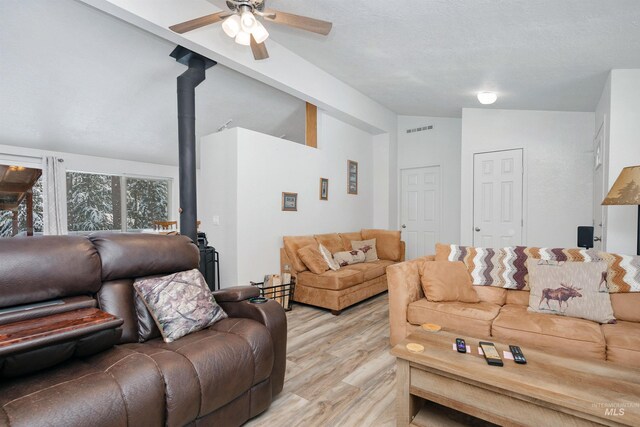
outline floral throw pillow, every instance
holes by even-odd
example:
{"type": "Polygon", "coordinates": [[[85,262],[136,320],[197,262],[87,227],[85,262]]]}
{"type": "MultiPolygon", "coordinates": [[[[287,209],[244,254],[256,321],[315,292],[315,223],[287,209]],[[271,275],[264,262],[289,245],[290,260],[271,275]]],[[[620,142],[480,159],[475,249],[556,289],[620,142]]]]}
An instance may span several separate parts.
{"type": "Polygon", "coordinates": [[[376,238],[368,240],[362,241],[351,241],[351,245],[353,250],[358,250],[362,251],[365,255],[365,262],[373,262],[379,259],[377,254],[376,245],[376,238]]]}
{"type": "Polygon", "coordinates": [[[365,262],[365,255],[363,251],[357,250],[350,251],[338,252],[333,255],[334,260],[342,267],[349,265],[365,262]]]}
{"type": "Polygon", "coordinates": [[[586,319],[601,323],[616,323],[607,284],[607,272],[608,266],[606,262],[576,262],[530,259],[526,262],[529,273],[530,296],[528,311],[566,316],[586,319]]]}
{"type": "Polygon", "coordinates": [[[153,317],[166,343],[172,342],[184,336],[208,327],[227,316],[221,307],[217,304],[202,275],[197,268],[160,277],[135,279],[133,287],[153,317]]]}

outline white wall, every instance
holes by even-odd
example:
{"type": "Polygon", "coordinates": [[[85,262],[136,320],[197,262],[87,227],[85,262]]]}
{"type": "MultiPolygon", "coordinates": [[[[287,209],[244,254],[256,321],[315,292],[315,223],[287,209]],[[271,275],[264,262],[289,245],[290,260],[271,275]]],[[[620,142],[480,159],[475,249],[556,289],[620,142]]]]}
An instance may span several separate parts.
{"type": "Polygon", "coordinates": [[[462,120],[461,177],[461,244],[471,244],[473,240],[473,159],[475,153],[522,148],[524,157],[524,223],[523,244],[534,246],[559,247],[575,247],[577,226],[592,224],[593,174],[592,168],[595,113],[539,111],[527,111],[480,109],[463,109],[462,120]]]}
{"type": "Polygon", "coordinates": [[[0,145],[0,165],[5,159],[10,160],[14,156],[24,156],[31,157],[32,164],[27,166],[37,167],[42,163],[38,158],[45,156],[56,156],[64,159],[65,166],[68,171],[78,171],[94,173],[161,178],[171,178],[171,203],[169,215],[170,220],[178,220],[179,196],[178,167],[156,164],[76,154],[19,147],[7,145],[0,145]]]}
{"type": "MultiPolygon", "coordinates": [[[[640,70],[612,70],[610,77],[610,95],[607,96],[609,87],[606,87],[599,108],[604,110],[607,106],[607,100],[610,104],[608,160],[608,189],[612,186],[622,169],[627,166],[640,165],[640,70]]],[[[638,211],[637,206],[608,206],[607,211],[607,251],[626,254],[636,254],[637,219],[638,211]]]]}
{"type": "Polygon", "coordinates": [[[220,282],[229,286],[236,282],[238,261],[237,226],[238,193],[237,189],[238,173],[238,128],[233,128],[201,138],[201,168],[197,183],[198,191],[198,216],[201,222],[200,230],[206,233],[209,244],[214,247],[220,254],[220,282]],[[215,224],[214,215],[217,219],[218,225],[215,224]]]}
{"type": "Polygon", "coordinates": [[[390,220],[390,213],[392,209],[395,210],[395,203],[391,203],[390,195],[391,181],[391,175],[389,171],[390,149],[390,142],[388,134],[376,135],[372,137],[373,161],[372,169],[373,177],[373,227],[387,229],[394,227],[390,220]]]}
{"type": "Polygon", "coordinates": [[[440,238],[441,242],[460,243],[460,169],[461,141],[461,119],[455,118],[446,118],[411,116],[398,116],[398,169],[422,167],[440,165],[441,169],[442,196],[442,206],[440,238]],[[434,129],[406,134],[406,130],[428,125],[432,125],[434,129]]]}
{"type": "Polygon", "coordinates": [[[284,235],[301,235],[358,230],[373,226],[374,220],[373,205],[374,201],[373,144],[371,135],[319,111],[318,124],[318,149],[312,148],[244,129],[236,128],[204,137],[201,144],[202,165],[200,183],[200,215],[203,229],[208,235],[210,244],[220,252],[221,268],[221,283],[223,287],[262,280],[264,274],[279,273],[279,253],[284,235]],[[347,160],[357,161],[359,166],[359,195],[347,195],[347,160]],[[281,192],[298,192],[298,212],[285,212],[281,210],[281,192]],[[319,201],[319,177],[329,178],[329,201],[319,201]],[[215,226],[212,220],[215,215],[220,215],[220,226],[215,226]]]}

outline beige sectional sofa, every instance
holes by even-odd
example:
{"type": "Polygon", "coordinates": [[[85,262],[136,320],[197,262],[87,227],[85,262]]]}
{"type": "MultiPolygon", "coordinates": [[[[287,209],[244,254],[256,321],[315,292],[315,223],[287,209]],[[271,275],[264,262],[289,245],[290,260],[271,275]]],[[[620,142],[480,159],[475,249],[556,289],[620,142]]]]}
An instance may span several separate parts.
{"type": "Polygon", "coordinates": [[[341,233],[301,236],[283,236],[284,247],[280,250],[282,272],[285,265],[289,265],[296,282],[294,297],[294,301],[328,309],[337,316],[343,309],[387,290],[386,268],[404,260],[405,248],[404,242],[400,240],[400,231],[362,229],[357,232],[341,233]],[[321,274],[315,274],[309,271],[296,252],[305,246],[322,244],[332,253],[351,250],[351,241],[359,241],[368,240],[376,238],[376,248],[378,255],[378,261],[355,264],[343,267],[336,271],[329,270],[321,274]]]}
{"type": "Polygon", "coordinates": [[[580,358],[585,357],[610,361],[640,368],[640,293],[611,293],[611,300],[617,324],[601,324],[588,320],[545,314],[528,312],[529,292],[486,286],[473,286],[481,301],[477,303],[449,302],[431,302],[426,299],[422,290],[420,273],[424,264],[434,260],[434,256],[428,256],[390,266],[387,270],[389,285],[390,344],[394,345],[425,323],[436,323],[448,330],[483,339],[493,339],[505,343],[527,346],[580,358]]]}

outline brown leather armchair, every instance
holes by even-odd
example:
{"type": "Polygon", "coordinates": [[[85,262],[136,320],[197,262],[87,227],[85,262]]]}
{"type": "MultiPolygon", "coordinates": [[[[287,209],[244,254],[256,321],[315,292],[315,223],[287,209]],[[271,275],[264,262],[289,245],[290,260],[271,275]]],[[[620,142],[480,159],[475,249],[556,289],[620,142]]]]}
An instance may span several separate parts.
{"type": "Polygon", "coordinates": [[[197,267],[199,262],[198,248],[186,237],[115,233],[94,235],[89,238],[66,236],[0,239],[0,333],[14,322],[33,317],[45,318],[66,308],[96,307],[121,319],[120,326],[52,342],[42,341],[39,346],[8,354],[0,348],[0,426],[37,425],[93,426],[133,425],[137,426],[240,425],[268,408],[272,400],[283,388],[286,358],[286,319],[283,308],[273,300],[261,305],[249,303],[248,298],[259,295],[254,287],[236,287],[214,292],[216,299],[229,316],[209,328],[169,343],[163,341],[153,319],[142,304],[137,305],[132,285],[135,278],[176,272],[197,267]],[[44,301],[56,301],[55,305],[30,306],[44,301]]]}

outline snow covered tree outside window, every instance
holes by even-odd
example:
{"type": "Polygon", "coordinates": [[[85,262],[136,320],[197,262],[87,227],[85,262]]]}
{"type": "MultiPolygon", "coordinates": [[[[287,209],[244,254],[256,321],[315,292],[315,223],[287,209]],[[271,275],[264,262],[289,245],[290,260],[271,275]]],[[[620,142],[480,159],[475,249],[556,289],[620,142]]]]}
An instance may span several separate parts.
{"type": "Polygon", "coordinates": [[[68,231],[129,230],[138,230],[153,227],[153,221],[166,221],[168,216],[169,180],[163,180],[132,178],[120,176],[105,175],[76,172],[67,172],[68,231]],[[122,205],[123,201],[127,204],[124,210],[122,205]],[[126,191],[124,200],[122,190],[126,191]]]}
{"type": "Polygon", "coordinates": [[[68,227],[69,231],[121,230],[121,224],[114,224],[114,213],[112,176],[74,172],[67,172],[67,193],[68,227]]]}
{"type": "MultiPolygon", "coordinates": [[[[42,192],[43,188],[42,183],[42,178],[40,178],[33,187],[33,217],[34,233],[43,233],[43,197],[42,192]]],[[[0,238],[5,237],[12,237],[12,225],[13,213],[10,211],[0,211],[0,238]]],[[[27,214],[26,201],[24,201],[20,204],[18,213],[19,223],[19,233],[26,231],[27,214]]]]}
{"type": "Polygon", "coordinates": [[[127,230],[138,230],[153,227],[153,221],[167,221],[168,217],[168,209],[169,187],[167,180],[138,179],[139,178],[126,178],[127,230]]]}

